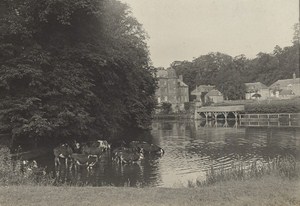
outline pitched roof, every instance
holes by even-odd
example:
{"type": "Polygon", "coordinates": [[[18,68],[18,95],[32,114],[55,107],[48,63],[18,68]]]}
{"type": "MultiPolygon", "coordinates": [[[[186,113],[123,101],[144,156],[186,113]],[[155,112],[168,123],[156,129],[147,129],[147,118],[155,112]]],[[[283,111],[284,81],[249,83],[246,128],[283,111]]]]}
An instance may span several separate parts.
{"type": "Polygon", "coordinates": [[[160,78],[177,78],[175,69],[171,68],[166,69],[160,68],[162,69],[158,69],[156,75],[157,73],[157,77],[160,78]]]}
{"type": "Polygon", "coordinates": [[[167,77],[168,75],[168,74],[167,70],[163,69],[159,69],[156,74],[157,74],[158,79],[159,78],[163,77],[167,77]]]}
{"type": "Polygon", "coordinates": [[[196,86],[196,88],[190,93],[193,95],[201,95],[202,92],[208,92],[214,89],[216,87],[213,85],[198,85],[200,86],[196,86]]]}
{"type": "Polygon", "coordinates": [[[221,92],[215,89],[214,89],[210,91],[204,96],[223,96],[221,92]]]}
{"type": "Polygon", "coordinates": [[[248,92],[254,92],[258,90],[265,89],[269,88],[268,87],[262,83],[260,82],[254,82],[252,83],[245,83],[247,93],[248,92]]]}
{"type": "Polygon", "coordinates": [[[183,87],[187,87],[189,86],[182,81],[183,80],[178,79],[179,86],[183,87]]]}
{"type": "Polygon", "coordinates": [[[288,85],[299,84],[300,84],[300,78],[296,78],[294,79],[284,79],[278,80],[269,87],[272,88],[279,86],[282,87],[287,87],[288,85]]]}

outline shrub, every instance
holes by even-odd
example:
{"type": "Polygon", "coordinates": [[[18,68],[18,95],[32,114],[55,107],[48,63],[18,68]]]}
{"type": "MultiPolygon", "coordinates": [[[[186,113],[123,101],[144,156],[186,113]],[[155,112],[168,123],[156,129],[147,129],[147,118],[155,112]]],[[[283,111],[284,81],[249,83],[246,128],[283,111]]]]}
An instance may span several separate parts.
{"type": "Polygon", "coordinates": [[[161,107],[163,115],[164,114],[170,114],[172,111],[172,104],[167,102],[163,102],[161,107]]]}
{"type": "MultiPolygon", "coordinates": [[[[54,181],[53,180],[49,175],[45,174],[41,175],[34,172],[37,171],[24,165],[22,160],[14,160],[11,155],[10,152],[9,148],[5,147],[0,147],[0,186],[15,185],[41,185],[39,184],[46,185],[52,185],[54,181]]],[[[34,168],[37,169],[42,169],[40,168],[34,168]]]]}
{"type": "Polygon", "coordinates": [[[264,101],[260,101],[252,103],[246,104],[245,105],[245,112],[248,113],[296,113],[300,112],[300,99],[298,98],[294,98],[296,99],[286,100],[277,100],[267,101],[269,100],[264,101]]]}

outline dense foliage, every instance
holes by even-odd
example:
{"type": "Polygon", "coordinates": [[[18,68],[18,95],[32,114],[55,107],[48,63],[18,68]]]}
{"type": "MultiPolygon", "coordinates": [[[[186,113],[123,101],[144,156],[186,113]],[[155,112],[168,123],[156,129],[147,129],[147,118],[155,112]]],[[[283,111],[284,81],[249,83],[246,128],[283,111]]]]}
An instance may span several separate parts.
{"type": "Polygon", "coordinates": [[[293,45],[282,48],[278,46],[275,46],[273,53],[258,53],[255,59],[248,59],[245,55],[241,55],[234,57],[217,52],[199,56],[192,61],[177,61],[172,63],[171,65],[176,71],[177,75],[183,75],[183,80],[189,86],[190,92],[195,89],[197,85],[202,85],[206,84],[215,85],[217,89],[223,93],[226,99],[236,100],[244,97],[245,89],[244,83],[256,82],[260,82],[269,86],[279,79],[288,79],[292,78],[294,72],[298,78],[299,76],[299,44],[300,35],[299,24],[295,24],[294,29],[295,33],[293,39],[293,45]]]}
{"type": "Polygon", "coordinates": [[[154,96],[156,86],[152,69],[148,66],[149,59],[148,50],[145,41],[147,37],[141,26],[131,14],[127,5],[115,0],[51,0],[3,0],[0,5],[0,105],[2,130],[11,133],[13,138],[29,142],[52,143],[63,139],[70,138],[82,139],[87,138],[107,138],[115,136],[126,128],[148,128],[152,111],[155,105],[154,96]]]}
{"type": "Polygon", "coordinates": [[[168,102],[163,102],[161,106],[161,113],[164,114],[170,114],[172,111],[172,104],[168,102]]]}

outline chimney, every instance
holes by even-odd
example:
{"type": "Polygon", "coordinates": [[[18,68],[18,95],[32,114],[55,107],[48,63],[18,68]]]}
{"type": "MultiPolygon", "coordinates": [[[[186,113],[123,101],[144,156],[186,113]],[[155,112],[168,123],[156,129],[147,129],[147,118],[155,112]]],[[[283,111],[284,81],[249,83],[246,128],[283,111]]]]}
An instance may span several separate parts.
{"type": "Polygon", "coordinates": [[[183,75],[179,75],[179,78],[182,82],[183,80],[183,75]]]}

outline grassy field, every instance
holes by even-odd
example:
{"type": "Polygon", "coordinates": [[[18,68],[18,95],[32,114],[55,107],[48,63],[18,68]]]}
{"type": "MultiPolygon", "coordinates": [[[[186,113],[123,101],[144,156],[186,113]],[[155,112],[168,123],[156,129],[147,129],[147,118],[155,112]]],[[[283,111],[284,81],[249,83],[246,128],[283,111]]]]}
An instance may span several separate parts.
{"type": "Polygon", "coordinates": [[[13,205],[11,206],[20,205],[62,205],[66,206],[73,205],[78,205],[82,206],[89,205],[99,205],[103,206],[110,205],[130,205],[134,206],[149,205],[203,205],[249,205],[253,206],[260,205],[280,205],[284,206],[295,205],[300,205],[300,181],[291,181],[287,179],[279,179],[273,176],[267,176],[260,179],[252,179],[244,181],[233,181],[221,182],[211,186],[190,188],[144,188],[112,187],[65,187],[43,186],[16,186],[0,187],[0,206],[13,205]]]}

